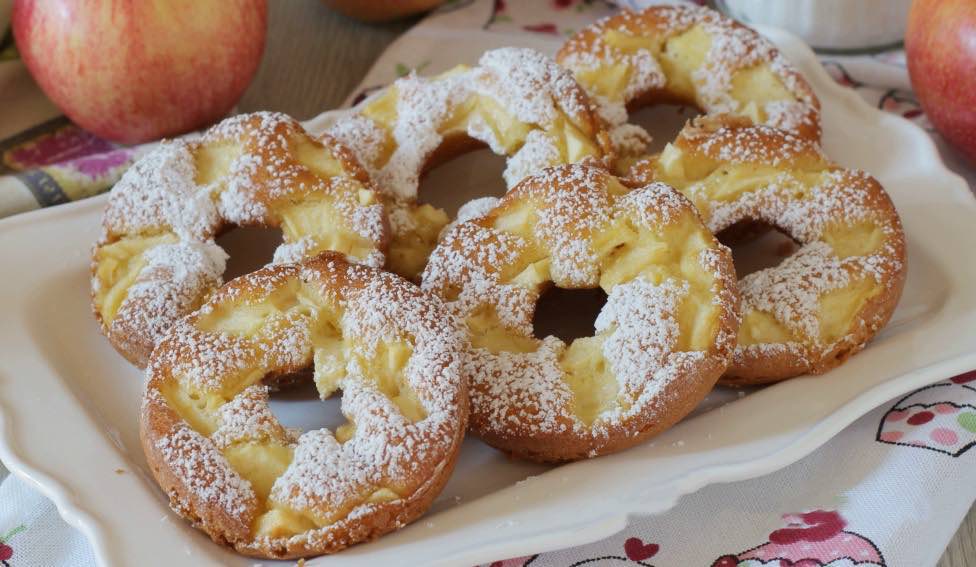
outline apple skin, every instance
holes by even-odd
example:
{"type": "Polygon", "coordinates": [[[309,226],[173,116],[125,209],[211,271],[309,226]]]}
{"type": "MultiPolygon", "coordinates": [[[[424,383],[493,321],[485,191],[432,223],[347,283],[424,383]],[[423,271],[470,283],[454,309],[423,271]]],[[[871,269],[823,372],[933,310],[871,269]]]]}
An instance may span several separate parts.
{"type": "Polygon", "coordinates": [[[183,133],[206,126],[227,114],[242,95],[258,68],[264,47],[267,23],[267,0],[14,0],[12,19],[15,40],[24,63],[45,94],[75,123],[101,137],[124,143],[138,143],[183,133]]]}
{"type": "Polygon", "coordinates": [[[972,163],[976,164],[976,3],[972,0],[915,0],[910,9],[905,39],[907,63],[913,88],[924,111],[936,129],[972,163]]]}

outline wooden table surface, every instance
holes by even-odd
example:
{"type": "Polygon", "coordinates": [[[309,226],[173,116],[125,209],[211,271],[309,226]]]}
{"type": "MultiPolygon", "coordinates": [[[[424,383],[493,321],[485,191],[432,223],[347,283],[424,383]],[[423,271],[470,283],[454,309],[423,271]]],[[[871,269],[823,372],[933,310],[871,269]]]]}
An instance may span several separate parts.
{"type": "MultiPolygon", "coordinates": [[[[242,111],[269,110],[282,111],[303,120],[314,116],[324,110],[338,106],[359,82],[379,54],[401,33],[410,27],[415,21],[404,21],[379,25],[366,25],[337,14],[315,0],[281,0],[270,3],[268,43],[262,64],[256,78],[239,105],[242,111]]],[[[976,567],[976,507],[973,508],[948,547],[938,567],[976,567]]]]}

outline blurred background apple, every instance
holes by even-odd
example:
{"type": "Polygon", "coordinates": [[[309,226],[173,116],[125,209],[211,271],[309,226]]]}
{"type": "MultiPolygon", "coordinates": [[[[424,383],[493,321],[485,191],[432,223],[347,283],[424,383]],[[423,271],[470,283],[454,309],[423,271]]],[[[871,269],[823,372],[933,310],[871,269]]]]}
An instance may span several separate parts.
{"type": "Polygon", "coordinates": [[[907,62],[913,88],[926,115],[943,136],[976,165],[976,0],[914,0],[909,14],[905,42],[907,62]]]}
{"type": "Polygon", "coordinates": [[[445,0],[321,0],[328,6],[346,15],[363,21],[372,22],[389,21],[427,11],[441,4],[445,0]]]}
{"type": "Polygon", "coordinates": [[[228,113],[246,89],[258,67],[264,47],[267,21],[267,0],[14,0],[12,24],[17,47],[25,64],[46,95],[76,124],[106,139],[127,143],[137,143],[175,135],[208,125],[228,113]]]}

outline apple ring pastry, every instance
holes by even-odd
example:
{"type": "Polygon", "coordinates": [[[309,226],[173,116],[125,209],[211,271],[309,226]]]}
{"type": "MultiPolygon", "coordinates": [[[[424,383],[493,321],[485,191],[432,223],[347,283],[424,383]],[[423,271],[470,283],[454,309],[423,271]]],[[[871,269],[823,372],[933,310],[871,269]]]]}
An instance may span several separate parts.
{"type": "Polygon", "coordinates": [[[644,155],[649,136],[641,128],[628,123],[628,111],[659,101],[695,105],[707,114],[730,114],[747,117],[753,122],[792,131],[803,137],[820,141],[820,112],[819,101],[803,77],[770,42],[751,29],[708,8],[676,5],[660,5],[636,12],[626,10],[584,28],[566,42],[557,54],[557,61],[571,70],[596,103],[604,119],[609,123],[616,148],[623,158],[644,155]]]}
{"type": "Polygon", "coordinates": [[[729,251],[703,226],[693,206],[676,191],[659,182],[630,192],[604,169],[576,164],[548,169],[521,182],[488,213],[453,227],[436,247],[423,275],[422,287],[442,297],[468,327],[472,350],[467,366],[472,407],[471,428],[489,444],[526,459],[556,462],[595,456],[627,448],[673,425],[697,406],[725,370],[734,345],[738,309],[734,269],[729,251]],[[595,323],[596,336],[575,339],[569,346],[553,335],[539,340],[533,333],[533,316],[539,296],[550,284],[562,288],[602,288],[609,296],[595,323]]]}
{"type": "Polygon", "coordinates": [[[638,186],[659,181],[676,187],[697,206],[708,228],[716,233],[745,222],[775,227],[798,243],[801,247],[775,266],[746,275],[739,282],[742,316],[735,355],[722,383],[743,385],[777,381],[802,374],[826,372],[859,351],[887,323],[899,300],[906,276],[906,246],[900,219],[887,193],[875,179],[862,171],[844,169],[827,160],[815,142],[774,128],[752,125],[742,119],[701,117],[691,122],[663,152],[634,165],[628,184],[638,186]]]}
{"type": "Polygon", "coordinates": [[[151,356],[141,414],[141,441],[153,475],[170,500],[172,508],[216,541],[246,555],[279,559],[331,553],[402,527],[422,515],[447,481],[456,460],[467,424],[468,398],[461,363],[465,347],[463,331],[441,302],[396,275],[348,262],[339,253],[327,252],[296,264],[272,265],[234,280],[216,291],[199,310],[176,323],[151,356]],[[260,383],[265,376],[294,372],[313,363],[315,384],[323,399],[341,389],[341,410],[348,422],[333,431],[327,428],[300,432],[283,426],[269,408],[267,388],[260,383]]]}
{"type": "Polygon", "coordinates": [[[448,219],[444,211],[417,202],[420,177],[427,170],[469,150],[486,145],[496,154],[508,157],[504,177],[508,187],[548,166],[607,157],[610,147],[609,139],[587,98],[570,73],[545,56],[528,48],[501,48],[484,53],[475,68],[462,65],[431,79],[410,74],[362,103],[355,114],[339,119],[328,131],[353,150],[379,187],[392,197],[390,220],[392,236],[388,257],[390,270],[416,280],[448,219]]]}
{"type": "Polygon", "coordinates": [[[94,313],[113,346],[135,365],[144,366],[153,348],[174,322],[198,307],[221,283],[227,256],[213,238],[230,226],[270,226],[282,229],[284,243],[275,251],[275,261],[289,261],[325,250],[336,250],[359,262],[381,267],[388,240],[388,229],[380,194],[373,187],[368,176],[349,150],[327,137],[316,141],[295,121],[283,114],[257,113],[229,118],[194,140],[166,140],[135,163],[112,190],[103,217],[103,233],[93,250],[91,289],[94,313]]]}

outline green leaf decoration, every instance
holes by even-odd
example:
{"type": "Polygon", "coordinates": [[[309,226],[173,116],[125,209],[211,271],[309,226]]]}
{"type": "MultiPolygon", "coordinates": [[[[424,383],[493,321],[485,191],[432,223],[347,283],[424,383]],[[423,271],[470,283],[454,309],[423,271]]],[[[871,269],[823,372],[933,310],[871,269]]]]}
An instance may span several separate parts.
{"type": "Polygon", "coordinates": [[[21,524],[0,536],[0,543],[6,542],[12,537],[17,534],[26,530],[27,529],[25,525],[21,524]]]}

